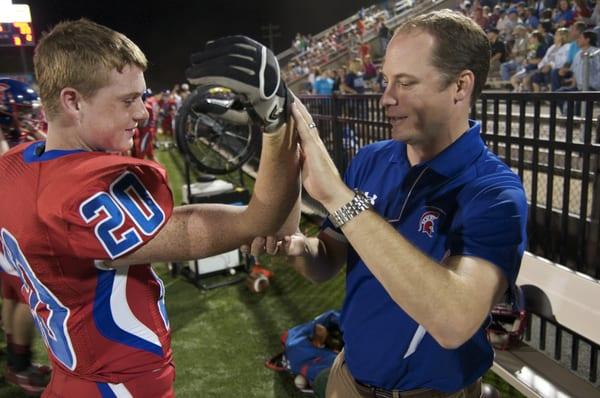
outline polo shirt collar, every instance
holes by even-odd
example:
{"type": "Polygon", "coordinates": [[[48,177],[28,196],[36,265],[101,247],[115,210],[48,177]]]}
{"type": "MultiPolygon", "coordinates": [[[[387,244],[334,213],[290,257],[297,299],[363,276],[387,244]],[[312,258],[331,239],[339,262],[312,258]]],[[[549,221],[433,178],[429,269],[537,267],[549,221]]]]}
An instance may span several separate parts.
{"type": "Polygon", "coordinates": [[[485,144],[482,139],[480,133],[480,123],[469,119],[469,129],[464,133],[454,142],[435,157],[424,163],[430,168],[438,174],[448,177],[455,175],[469,165],[472,164],[485,148],[485,144]]]}

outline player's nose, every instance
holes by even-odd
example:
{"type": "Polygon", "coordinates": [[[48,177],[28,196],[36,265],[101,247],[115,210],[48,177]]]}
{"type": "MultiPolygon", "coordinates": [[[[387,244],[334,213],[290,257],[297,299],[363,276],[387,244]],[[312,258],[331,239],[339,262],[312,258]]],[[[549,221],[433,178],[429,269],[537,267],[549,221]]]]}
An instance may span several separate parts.
{"type": "Polygon", "coordinates": [[[136,109],[134,115],[134,119],[138,121],[145,120],[149,118],[149,114],[145,106],[144,102],[140,99],[136,104],[136,109]]]}

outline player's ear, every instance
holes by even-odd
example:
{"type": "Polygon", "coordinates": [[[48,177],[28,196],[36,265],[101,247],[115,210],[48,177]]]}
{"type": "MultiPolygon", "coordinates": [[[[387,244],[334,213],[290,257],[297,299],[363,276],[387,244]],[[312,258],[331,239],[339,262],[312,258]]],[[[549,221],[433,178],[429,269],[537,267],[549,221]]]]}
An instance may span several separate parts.
{"type": "Polygon", "coordinates": [[[77,118],[79,117],[80,107],[80,102],[82,98],[81,94],[75,89],[70,87],[66,87],[61,90],[60,95],[60,102],[63,113],[69,116],[77,118]]]}

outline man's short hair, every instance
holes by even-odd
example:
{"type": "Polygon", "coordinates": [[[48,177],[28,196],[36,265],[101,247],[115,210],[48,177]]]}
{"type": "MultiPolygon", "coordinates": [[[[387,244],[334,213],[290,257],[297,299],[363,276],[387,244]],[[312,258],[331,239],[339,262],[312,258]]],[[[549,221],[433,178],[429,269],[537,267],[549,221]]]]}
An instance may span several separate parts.
{"type": "Polygon", "coordinates": [[[397,28],[395,34],[411,33],[416,30],[430,34],[434,39],[435,43],[432,49],[431,62],[434,67],[439,70],[442,76],[443,88],[447,87],[457,79],[460,73],[467,69],[474,73],[475,79],[471,100],[472,105],[480,94],[486,81],[490,65],[491,47],[489,40],[483,29],[472,20],[460,13],[446,9],[423,14],[410,19],[397,28]]]}
{"type": "Polygon", "coordinates": [[[543,27],[544,31],[548,33],[552,32],[552,21],[549,19],[541,19],[539,23],[540,26],[543,27]]]}
{"type": "Polygon", "coordinates": [[[582,33],[582,34],[587,40],[588,38],[589,44],[590,46],[595,47],[597,44],[597,35],[595,31],[591,30],[587,30],[582,33]]]}
{"type": "Polygon", "coordinates": [[[580,34],[584,32],[587,28],[587,24],[585,22],[581,21],[577,21],[572,25],[574,29],[578,31],[580,34]]]}
{"type": "Polygon", "coordinates": [[[49,32],[45,33],[36,48],[34,56],[34,67],[40,95],[46,116],[49,120],[59,113],[60,105],[59,99],[61,90],[66,87],[71,87],[77,90],[86,98],[90,98],[101,88],[108,84],[110,73],[113,69],[121,72],[126,65],[136,66],[143,70],[147,68],[147,60],[140,48],[124,35],[104,26],[85,19],[74,21],[67,21],[59,23],[49,32]]]}

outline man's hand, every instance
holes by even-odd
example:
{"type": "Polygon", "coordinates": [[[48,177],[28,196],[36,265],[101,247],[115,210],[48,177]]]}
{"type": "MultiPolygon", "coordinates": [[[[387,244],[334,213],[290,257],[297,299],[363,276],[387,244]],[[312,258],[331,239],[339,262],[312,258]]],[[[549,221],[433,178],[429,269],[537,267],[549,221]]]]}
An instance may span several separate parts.
{"type": "Polygon", "coordinates": [[[337,169],[322,141],[319,136],[319,132],[315,125],[311,116],[301,101],[296,98],[294,104],[292,104],[292,113],[300,140],[301,152],[302,175],[303,185],[306,190],[312,197],[320,202],[331,211],[336,209],[350,200],[355,195],[344,183],[341,179],[337,169]]]}
{"type": "MultiPolygon", "coordinates": [[[[191,55],[192,66],[186,70],[186,75],[190,83],[202,86],[209,85],[220,85],[246,97],[246,110],[252,119],[262,125],[267,132],[274,131],[289,118],[288,107],[293,98],[280,76],[280,70],[278,62],[272,51],[263,45],[245,36],[229,36],[207,43],[205,51],[191,55]]],[[[220,117],[226,118],[227,114],[220,117]]]]}
{"type": "Polygon", "coordinates": [[[292,235],[279,238],[274,236],[262,237],[256,237],[249,246],[245,245],[240,248],[242,252],[247,253],[249,252],[252,256],[256,257],[265,253],[274,256],[300,256],[306,253],[306,237],[299,231],[298,231],[292,235]]]}

